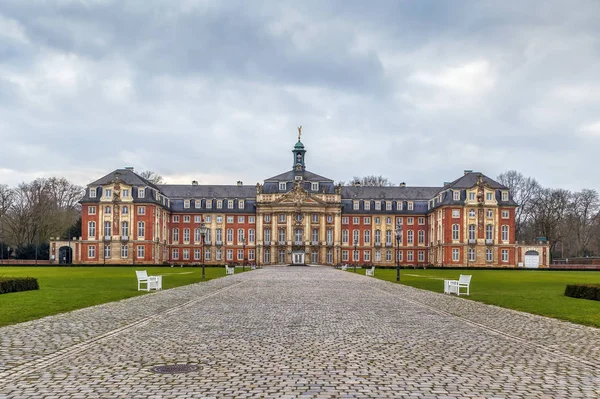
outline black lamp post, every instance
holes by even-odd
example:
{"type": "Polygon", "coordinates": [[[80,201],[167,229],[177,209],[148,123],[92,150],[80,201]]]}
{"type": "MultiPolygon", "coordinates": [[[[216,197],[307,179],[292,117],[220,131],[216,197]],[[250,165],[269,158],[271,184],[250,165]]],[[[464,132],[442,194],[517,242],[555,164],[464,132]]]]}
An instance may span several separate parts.
{"type": "Polygon", "coordinates": [[[396,282],[400,282],[400,263],[399,254],[400,244],[402,233],[402,227],[401,225],[397,225],[395,232],[397,246],[396,249],[396,268],[397,272],[396,277],[396,282]]]}
{"type": "Polygon", "coordinates": [[[242,238],[243,254],[243,262],[242,267],[244,272],[245,270],[246,258],[245,247],[246,243],[245,238],[242,238]]]}
{"type": "Polygon", "coordinates": [[[205,271],[204,252],[204,244],[205,236],[207,233],[207,228],[204,221],[202,221],[200,225],[201,246],[201,254],[202,274],[202,279],[205,279],[205,271]]]}
{"type": "Polygon", "coordinates": [[[357,251],[358,239],[355,239],[354,242],[354,251],[353,255],[354,265],[354,272],[356,272],[356,265],[358,261],[357,258],[357,251]]]}

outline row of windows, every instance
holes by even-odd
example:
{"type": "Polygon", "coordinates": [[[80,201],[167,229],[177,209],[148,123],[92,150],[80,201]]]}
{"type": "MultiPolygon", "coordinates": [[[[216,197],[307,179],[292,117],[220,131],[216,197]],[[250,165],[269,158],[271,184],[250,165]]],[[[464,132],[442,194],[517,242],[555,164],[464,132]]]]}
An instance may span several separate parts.
{"type": "MultiPolygon", "coordinates": [[[[371,217],[363,217],[362,219],[364,225],[371,225],[371,217]]],[[[414,225],[414,219],[416,218],[410,217],[406,218],[407,225],[414,225]]],[[[418,217],[417,220],[419,225],[425,225],[425,217],[418,217]]],[[[396,217],[396,224],[403,225],[404,219],[403,217],[396,217]]],[[[352,220],[353,224],[360,224],[361,218],[359,217],[353,217],[352,220]]],[[[342,224],[349,224],[350,217],[342,217],[342,224]]],[[[374,217],[374,224],[381,224],[381,217],[374,217]]],[[[392,224],[392,217],[386,217],[385,221],[387,225],[388,224],[392,224]]]]}
{"type": "MultiPolygon", "coordinates": [[[[468,262],[477,262],[476,255],[476,250],[470,247],[467,251],[468,262]]],[[[452,248],[452,261],[456,262],[460,261],[460,249],[456,248],[452,248]]],[[[501,262],[509,262],[509,249],[501,249],[501,262]]],[[[492,249],[486,249],[485,254],[486,262],[493,262],[494,258],[494,254],[492,249]]]]}
{"type": "MultiPolygon", "coordinates": [[[[279,190],[282,191],[286,191],[288,182],[279,182],[279,190]]],[[[319,189],[319,183],[317,182],[311,182],[311,191],[318,191],[319,189]]]]}
{"type": "MultiPolygon", "coordinates": [[[[491,224],[487,224],[485,228],[485,240],[493,240],[494,236],[493,232],[495,227],[491,224]]],[[[452,224],[452,240],[456,241],[460,239],[460,224],[452,224]]],[[[509,241],[509,225],[501,225],[501,241],[509,241]]],[[[470,224],[468,227],[468,240],[475,240],[477,227],[475,224],[470,224]]]]}
{"type": "MultiPolygon", "coordinates": [[[[389,211],[393,210],[393,206],[394,202],[395,202],[396,206],[396,210],[403,210],[404,206],[404,201],[382,201],[378,200],[377,201],[367,200],[353,200],[353,210],[360,210],[360,204],[362,201],[364,210],[371,210],[371,204],[373,203],[374,207],[373,209],[378,211],[384,208],[389,211]]],[[[406,208],[408,210],[414,210],[414,202],[408,200],[406,208]]]]}
{"type": "MultiPolygon", "coordinates": [[[[352,261],[360,261],[360,253],[362,252],[363,257],[362,261],[367,262],[371,262],[371,251],[369,250],[360,251],[356,250],[352,251],[352,261]]],[[[406,253],[406,262],[412,262],[415,260],[414,255],[415,251],[407,250],[406,253]]],[[[378,262],[382,261],[382,250],[374,250],[374,261],[378,262]]],[[[425,251],[421,250],[422,251],[417,251],[417,262],[425,262],[425,251]]],[[[385,250],[385,261],[389,262],[393,260],[392,255],[393,252],[390,250],[385,250]]],[[[342,250],[342,261],[346,263],[349,259],[349,250],[342,250]]],[[[403,255],[405,251],[400,250],[396,251],[397,261],[402,262],[404,257],[403,255]]]]}
{"type": "MultiPolygon", "coordinates": [[[[193,249],[193,254],[191,249],[185,248],[181,250],[181,260],[191,260],[190,255],[193,255],[193,260],[197,261],[201,260],[206,261],[212,261],[212,252],[210,248],[206,249],[205,250],[203,259],[201,259],[201,249],[193,249]]],[[[223,261],[223,255],[225,252],[225,260],[230,261],[234,261],[234,249],[228,249],[224,251],[218,247],[215,251],[215,261],[223,261]]],[[[236,251],[236,259],[239,260],[255,261],[255,249],[247,249],[247,258],[244,257],[244,250],[240,249],[236,251]]],[[[180,248],[173,248],[171,254],[171,260],[180,260],[180,248]]]]}
{"type": "MultiPolygon", "coordinates": [[[[183,219],[180,218],[180,215],[173,215],[172,218],[173,223],[179,223],[181,219],[185,223],[191,223],[191,215],[183,215],[183,219]]],[[[200,223],[203,221],[201,215],[194,215],[194,223],[200,223]]],[[[215,218],[216,223],[219,224],[223,223],[223,216],[218,214],[215,218]]],[[[245,223],[246,219],[246,216],[237,216],[237,223],[245,223]]],[[[207,214],[204,218],[204,222],[208,223],[212,223],[212,216],[207,214]]],[[[233,216],[226,216],[226,223],[234,223],[235,217],[233,216]]],[[[247,216],[248,220],[248,223],[255,223],[255,216],[247,216]]]]}
{"type": "MultiPolygon", "coordinates": [[[[145,215],[146,213],[146,207],[144,206],[138,206],[137,209],[137,214],[140,215],[145,215]]],[[[88,206],[88,214],[91,215],[95,215],[96,213],[96,206],[88,206]]],[[[129,206],[123,206],[120,208],[122,214],[129,214],[129,206]]],[[[105,214],[111,214],[112,212],[113,207],[111,206],[105,206],[104,211],[105,214]]]]}
{"type": "MultiPolygon", "coordinates": [[[[352,243],[358,246],[360,237],[360,231],[356,229],[352,231],[352,243]]],[[[385,239],[386,245],[391,244],[394,233],[392,230],[385,230],[385,239]]],[[[363,230],[363,243],[367,244],[371,242],[371,230],[363,230]]],[[[381,230],[374,230],[374,244],[380,244],[382,240],[382,234],[381,230]]],[[[407,236],[407,244],[414,244],[414,230],[409,230],[406,232],[407,236]]],[[[419,244],[425,244],[425,231],[419,230],[417,234],[419,244]]],[[[342,232],[342,243],[349,243],[349,230],[345,229],[342,232]]],[[[398,242],[403,242],[403,231],[400,229],[397,238],[398,242]]]]}
{"type": "MultiPolygon", "coordinates": [[[[288,215],[284,213],[277,214],[277,221],[280,223],[286,223],[288,215]]],[[[320,219],[320,215],[315,213],[310,215],[310,219],[312,223],[319,223],[320,219]]],[[[273,217],[269,214],[264,214],[264,220],[266,223],[270,223],[273,217]]],[[[327,223],[333,223],[334,219],[334,215],[326,215],[326,219],[327,223]]],[[[296,214],[294,218],[298,221],[302,221],[304,217],[302,214],[296,214]]]]}
{"type": "MultiPolygon", "coordinates": [[[[121,198],[131,198],[130,191],[129,189],[121,189],[120,194],[121,198]]],[[[112,198],[113,193],[113,189],[104,189],[103,193],[103,197],[108,198],[112,198]]],[[[89,191],[90,198],[96,198],[97,196],[97,188],[90,188],[89,191]]],[[[145,189],[139,187],[138,192],[138,198],[145,198],[145,189]]]]}
{"type": "Polygon", "coordinates": [[[233,200],[235,199],[221,200],[223,199],[214,200],[210,199],[204,200],[197,200],[185,199],[183,205],[184,209],[188,209],[192,208],[192,204],[195,209],[202,209],[202,201],[205,201],[205,209],[212,209],[214,204],[215,209],[224,209],[224,207],[227,209],[245,209],[245,200],[241,199],[233,200]],[[237,208],[235,202],[235,201],[237,201],[237,208]]]}
{"type": "MultiPolygon", "coordinates": [[[[452,218],[460,218],[460,209],[453,209],[452,212],[452,218]]],[[[503,219],[507,219],[511,216],[510,215],[508,210],[502,210],[501,212],[501,216],[503,219]]],[[[476,217],[476,213],[475,209],[469,209],[468,215],[470,219],[476,217]]],[[[486,218],[493,218],[493,210],[487,208],[486,213],[486,218]]]]}
{"type": "MultiPolygon", "coordinates": [[[[137,259],[143,259],[145,256],[145,246],[141,245],[136,247],[137,259]]],[[[96,258],[96,245],[88,245],[88,258],[96,258]]],[[[110,259],[112,256],[111,252],[112,250],[110,245],[104,245],[104,250],[103,257],[106,259],[110,259]]],[[[129,247],[126,245],[122,245],[121,248],[120,254],[122,258],[128,258],[129,254],[129,247]]]]}

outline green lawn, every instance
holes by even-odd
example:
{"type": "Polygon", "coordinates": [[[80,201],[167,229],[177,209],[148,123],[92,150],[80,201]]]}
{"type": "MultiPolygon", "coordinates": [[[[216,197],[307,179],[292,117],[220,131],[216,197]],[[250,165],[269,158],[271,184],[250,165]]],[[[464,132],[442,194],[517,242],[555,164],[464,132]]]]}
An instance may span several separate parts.
{"type": "MultiPolygon", "coordinates": [[[[596,301],[566,297],[564,293],[566,285],[572,283],[593,283],[600,284],[600,272],[570,271],[498,270],[443,270],[401,269],[401,283],[418,288],[443,293],[443,279],[458,279],[460,274],[469,274],[473,276],[471,282],[471,295],[465,298],[485,303],[541,315],[570,321],[575,323],[600,327],[600,301],[596,301]]],[[[396,269],[375,269],[375,278],[396,282],[396,269]]],[[[365,274],[365,269],[358,269],[356,273],[365,274]]],[[[349,268],[348,272],[353,272],[353,268],[349,268]]]]}
{"type": "MultiPolygon", "coordinates": [[[[0,276],[11,277],[28,276],[38,278],[40,290],[4,294],[0,295],[0,326],[12,324],[95,305],[141,295],[148,294],[144,291],[138,292],[135,270],[147,270],[149,275],[163,275],[163,290],[202,281],[202,268],[138,267],[131,267],[0,267],[0,276]]],[[[225,268],[206,268],[206,281],[211,279],[225,276],[225,268]]],[[[242,268],[236,268],[236,273],[241,272],[242,268]]]]}

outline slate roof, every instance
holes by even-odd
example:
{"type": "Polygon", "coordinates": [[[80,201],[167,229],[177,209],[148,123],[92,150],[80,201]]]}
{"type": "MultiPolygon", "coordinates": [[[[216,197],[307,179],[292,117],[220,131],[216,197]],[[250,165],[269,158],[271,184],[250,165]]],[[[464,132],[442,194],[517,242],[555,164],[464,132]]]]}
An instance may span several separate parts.
{"type": "Polygon", "coordinates": [[[281,174],[264,180],[265,182],[269,182],[276,181],[276,182],[283,181],[294,181],[296,176],[301,175],[305,181],[316,182],[333,182],[333,180],[316,174],[306,170],[302,171],[297,171],[291,170],[281,174]]]}
{"type": "Polygon", "coordinates": [[[178,185],[166,184],[164,185],[159,185],[161,192],[170,198],[181,198],[185,199],[198,198],[256,198],[256,187],[247,185],[240,186],[236,185],[178,185]]]}
{"type": "Polygon", "coordinates": [[[117,173],[119,173],[119,177],[122,182],[128,185],[137,186],[145,185],[153,188],[157,190],[160,190],[158,186],[137,174],[133,170],[127,169],[118,169],[89,184],[89,186],[103,185],[110,184],[115,178],[117,173]]]}
{"type": "Polygon", "coordinates": [[[359,186],[344,186],[342,189],[342,199],[390,199],[413,200],[428,200],[434,197],[441,189],[440,187],[381,187],[359,186]]]}
{"type": "Polygon", "coordinates": [[[451,188],[461,189],[465,189],[470,188],[476,185],[480,174],[483,176],[483,181],[488,184],[491,188],[498,189],[508,189],[507,187],[492,179],[484,175],[479,172],[468,172],[448,185],[444,187],[444,189],[451,188]]]}

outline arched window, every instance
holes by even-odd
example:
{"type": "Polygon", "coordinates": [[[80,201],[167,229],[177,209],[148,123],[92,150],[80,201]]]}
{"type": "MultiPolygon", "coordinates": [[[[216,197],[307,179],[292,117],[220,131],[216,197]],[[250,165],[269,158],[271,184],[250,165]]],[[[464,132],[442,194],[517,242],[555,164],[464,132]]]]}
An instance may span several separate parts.
{"type": "Polygon", "coordinates": [[[227,242],[233,242],[233,230],[232,228],[228,228],[227,231],[227,242]]]}
{"type": "Polygon", "coordinates": [[[349,231],[346,229],[345,228],[342,232],[342,242],[347,243],[348,243],[349,237],[349,231]]]}
{"type": "Polygon", "coordinates": [[[375,242],[376,244],[380,244],[381,242],[381,230],[377,229],[376,231],[375,229],[375,242]]]}
{"type": "Polygon", "coordinates": [[[357,244],[359,241],[359,230],[355,229],[354,231],[353,229],[353,244],[357,244]]]}
{"type": "Polygon", "coordinates": [[[244,229],[240,228],[237,232],[237,239],[238,243],[242,243],[245,239],[245,234],[244,229]]]}

